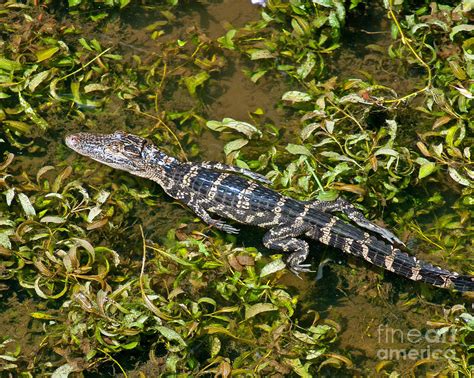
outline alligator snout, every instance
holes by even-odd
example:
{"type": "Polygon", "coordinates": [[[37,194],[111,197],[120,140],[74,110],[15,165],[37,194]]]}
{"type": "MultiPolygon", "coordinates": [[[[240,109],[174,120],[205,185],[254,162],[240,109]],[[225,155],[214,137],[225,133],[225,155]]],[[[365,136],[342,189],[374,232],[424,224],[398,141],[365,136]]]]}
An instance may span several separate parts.
{"type": "Polygon", "coordinates": [[[75,134],[70,134],[65,137],[65,142],[67,146],[73,149],[78,144],[79,140],[78,136],[75,134]]]}

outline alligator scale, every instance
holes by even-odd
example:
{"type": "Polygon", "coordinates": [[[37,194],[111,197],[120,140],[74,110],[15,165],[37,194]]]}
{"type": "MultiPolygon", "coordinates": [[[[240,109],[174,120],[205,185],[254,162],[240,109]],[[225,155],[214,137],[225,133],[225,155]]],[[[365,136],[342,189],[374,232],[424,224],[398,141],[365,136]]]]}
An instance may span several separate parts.
{"type": "Polygon", "coordinates": [[[474,277],[451,272],[419,260],[396,247],[404,244],[389,231],[368,221],[353,205],[341,199],[334,201],[299,201],[282,195],[264,185],[272,184],[267,178],[257,173],[237,167],[220,163],[202,162],[182,162],[165,154],[147,140],[138,136],[118,131],[112,134],[77,133],[66,136],[66,144],[75,151],[106,165],[157,182],[167,194],[185,204],[206,223],[229,233],[237,233],[238,229],[219,219],[214,219],[209,213],[244,224],[258,226],[268,229],[262,241],[267,248],[290,253],[287,259],[288,268],[296,273],[309,271],[309,264],[304,264],[310,247],[303,237],[315,240],[353,255],[361,257],[373,264],[412,280],[425,282],[435,286],[463,291],[474,291],[474,277]],[[352,223],[347,222],[332,214],[337,212],[345,214],[352,223]]]}

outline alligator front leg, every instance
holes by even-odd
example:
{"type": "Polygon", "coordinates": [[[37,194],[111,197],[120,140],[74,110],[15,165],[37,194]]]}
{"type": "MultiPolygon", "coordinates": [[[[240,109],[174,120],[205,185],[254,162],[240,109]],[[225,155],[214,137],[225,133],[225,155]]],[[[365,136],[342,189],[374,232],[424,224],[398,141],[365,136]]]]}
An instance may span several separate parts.
{"type": "Polygon", "coordinates": [[[272,183],[269,179],[262,175],[258,173],[242,168],[235,166],[224,164],[225,163],[216,162],[204,161],[206,162],[201,162],[191,163],[195,166],[202,168],[219,171],[236,173],[248,177],[252,179],[266,184],[270,184],[272,183]]]}
{"type": "Polygon", "coordinates": [[[297,238],[297,237],[302,235],[311,229],[311,225],[281,225],[270,229],[263,237],[263,243],[267,248],[291,253],[286,260],[289,269],[297,275],[301,272],[312,272],[309,268],[311,264],[302,264],[307,258],[309,251],[309,247],[307,242],[297,238]]]}
{"type": "Polygon", "coordinates": [[[233,234],[237,234],[239,231],[239,229],[227,224],[223,221],[212,218],[204,206],[206,205],[206,199],[199,198],[197,199],[192,199],[187,201],[186,205],[191,208],[197,216],[203,220],[207,224],[213,226],[222,231],[233,234]]]}
{"type": "Polygon", "coordinates": [[[341,198],[338,198],[334,201],[319,201],[321,200],[308,201],[307,203],[311,205],[314,209],[329,213],[340,212],[344,214],[356,224],[361,227],[378,234],[392,244],[404,245],[404,243],[390,231],[371,222],[356,208],[349,202],[341,198]]]}

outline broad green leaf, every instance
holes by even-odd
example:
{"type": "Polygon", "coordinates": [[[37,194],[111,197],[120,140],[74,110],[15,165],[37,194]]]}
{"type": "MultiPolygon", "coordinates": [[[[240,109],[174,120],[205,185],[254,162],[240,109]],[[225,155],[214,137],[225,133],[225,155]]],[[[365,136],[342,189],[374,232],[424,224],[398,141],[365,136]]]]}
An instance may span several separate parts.
{"type": "Polygon", "coordinates": [[[274,305],[271,303],[257,303],[257,304],[247,307],[245,313],[245,319],[248,319],[253,317],[263,312],[273,311],[278,310],[278,307],[274,305]]]}
{"type": "Polygon", "coordinates": [[[123,349],[130,350],[136,348],[139,343],[138,341],[133,341],[125,344],[121,344],[121,346],[123,349]]]}
{"type": "Polygon", "coordinates": [[[130,3],[131,0],[120,0],[120,9],[124,8],[126,6],[130,3]]]}
{"type": "Polygon", "coordinates": [[[461,185],[465,186],[469,186],[471,185],[468,179],[467,179],[460,174],[459,173],[456,169],[452,167],[448,167],[448,172],[452,179],[457,182],[461,185]]]}
{"type": "Polygon", "coordinates": [[[102,84],[96,83],[92,84],[89,84],[84,87],[84,91],[85,93],[89,93],[95,91],[106,91],[110,89],[111,88],[107,86],[102,84]]]}
{"type": "Polygon", "coordinates": [[[5,247],[3,248],[11,249],[12,247],[11,242],[7,233],[5,232],[0,232],[0,246],[5,247]]]}
{"type": "Polygon", "coordinates": [[[420,166],[418,177],[420,179],[421,179],[428,176],[432,173],[433,173],[436,168],[436,164],[433,162],[428,162],[420,166]]]}
{"type": "Polygon", "coordinates": [[[282,100],[291,104],[295,103],[304,102],[310,101],[312,98],[310,95],[304,92],[296,91],[289,91],[285,93],[284,93],[282,97],[282,100]]]}
{"type": "Polygon", "coordinates": [[[393,156],[394,157],[398,157],[400,153],[390,148],[379,148],[374,154],[374,156],[385,155],[393,156]]]}
{"type": "Polygon", "coordinates": [[[224,147],[224,153],[227,155],[234,151],[239,150],[249,142],[247,139],[243,139],[241,138],[228,142],[224,147]]]}
{"type": "Polygon", "coordinates": [[[186,346],[186,343],[178,333],[172,329],[168,328],[164,326],[157,326],[156,328],[166,339],[170,341],[174,341],[178,342],[181,346],[186,346]]]}
{"type": "Polygon", "coordinates": [[[224,37],[220,37],[217,39],[219,43],[220,43],[222,47],[232,50],[236,49],[235,48],[233,41],[233,39],[236,33],[236,29],[232,29],[228,31],[227,32],[224,37]]]}
{"type": "Polygon", "coordinates": [[[18,192],[17,197],[27,217],[32,217],[36,216],[36,212],[29,199],[24,193],[19,193],[18,192]]]}
{"type": "Polygon", "coordinates": [[[20,92],[18,94],[20,102],[20,105],[22,109],[25,113],[31,120],[33,122],[42,130],[40,131],[46,131],[49,126],[45,119],[38,115],[36,111],[33,108],[23,97],[20,92]]]}
{"type": "Polygon", "coordinates": [[[68,363],[64,364],[59,367],[52,373],[51,378],[67,378],[71,375],[70,374],[76,371],[78,371],[78,367],[73,366],[68,363]]]}
{"type": "Polygon", "coordinates": [[[267,264],[262,268],[260,273],[260,277],[264,277],[274,273],[281,270],[285,269],[286,265],[281,258],[276,260],[274,260],[267,264]]]}
{"type": "Polygon", "coordinates": [[[206,126],[212,130],[220,132],[228,128],[235,130],[245,135],[249,138],[252,138],[256,134],[261,137],[262,133],[256,127],[246,122],[238,121],[231,118],[223,118],[222,122],[218,121],[207,121],[206,126]]]}
{"type": "Polygon", "coordinates": [[[55,320],[56,318],[56,317],[50,314],[41,312],[34,312],[30,313],[30,316],[36,319],[47,320],[55,320]]]}
{"type": "Polygon", "coordinates": [[[210,347],[211,353],[211,357],[213,358],[218,355],[221,349],[221,343],[218,337],[212,337],[211,340],[211,349],[210,347]]]}
{"type": "Polygon", "coordinates": [[[314,53],[310,52],[307,55],[305,62],[297,69],[297,74],[300,78],[301,79],[305,79],[311,72],[315,66],[316,64],[316,57],[314,53]]]}
{"type": "Polygon", "coordinates": [[[287,145],[285,149],[290,153],[295,155],[299,155],[312,156],[311,152],[303,145],[300,145],[292,144],[291,143],[287,145]]]}
{"type": "Polygon", "coordinates": [[[46,60],[50,58],[58,51],[59,51],[59,47],[52,47],[47,49],[38,51],[36,53],[37,61],[35,62],[40,62],[46,60]]]}
{"type": "Polygon", "coordinates": [[[19,63],[15,61],[7,59],[1,56],[0,57],[0,69],[2,69],[8,71],[17,71],[22,69],[22,65],[19,63]]]}
{"type": "Polygon", "coordinates": [[[467,31],[471,32],[474,31],[474,25],[470,24],[461,24],[463,25],[458,25],[453,27],[451,32],[449,36],[451,40],[453,40],[455,35],[459,32],[462,31],[467,31]]]}
{"type": "Polygon", "coordinates": [[[108,13],[104,12],[103,13],[93,14],[95,15],[90,15],[90,19],[95,22],[99,21],[108,17],[109,15],[108,13]]]}
{"type": "Polygon", "coordinates": [[[307,344],[311,344],[313,345],[317,343],[317,340],[316,340],[308,334],[306,333],[300,332],[295,330],[294,332],[293,330],[293,336],[299,340],[307,344]]]}
{"type": "Polygon", "coordinates": [[[93,51],[91,46],[89,44],[84,38],[80,38],[79,41],[79,42],[85,49],[89,51],[93,51]]]}
{"type": "Polygon", "coordinates": [[[193,96],[196,94],[196,91],[198,87],[203,85],[210,77],[210,75],[206,72],[201,72],[196,75],[190,77],[186,77],[184,78],[184,82],[187,88],[189,93],[193,96]]]}
{"type": "Polygon", "coordinates": [[[313,122],[305,126],[300,133],[300,135],[303,141],[304,141],[310,137],[313,132],[317,129],[321,127],[321,124],[317,122],[313,122]]]}
{"type": "Polygon", "coordinates": [[[101,210],[100,206],[95,206],[90,209],[90,210],[87,217],[87,222],[90,223],[101,213],[101,210]]]}
{"type": "Polygon", "coordinates": [[[313,3],[320,5],[324,7],[331,8],[334,6],[334,1],[332,0],[312,0],[313,3]]]}
{"type": "Polygon", "coordinates": [[[301,359],[295,359],[285,358],[284,360],[285,364],[289,365],[297,375],[303,378],[311,378],[314,376],[313,375],[309,373],[307,365],[303,365],[300,360],[301,359]]]}
{"type": "Polygon", "coordinates": [[[6,198],[6,202],[8,206],[10,206],[15,195],[15,189],[13,188],[9,188],[6,192],[5,194],[6,198]]]}
{"type": "Polygon", "coordinates": [[[256,82],[268,72],[268,70],[262,69],[253,73],[250,78],[252,82],[256,83],[256,82]]]}
{"type": "Polygon", "coordinates": [[[250,55],[251,60],[267,59],[271,59],[275,57],[274,56],[269,50],[263,49],[251,49],[246,52],[250,55]]]}
{"type": "Polygon", "coordinates": [[[45,223],[55,223],[59,224],[67,222],[66,221],[66,219],[62,217],[56,216],[46,216],[42,218],[41,218],[40,222],[45,223]]]}
{"type": "Polygon", "coordinates": [[[28,84],[28,88],[30,92],[34,92],[38,85],[42,83],[43,81],[47,79],[47,78],[51,72],[51,70],[48,70],[40,72],[29,79],[28,84]]]}

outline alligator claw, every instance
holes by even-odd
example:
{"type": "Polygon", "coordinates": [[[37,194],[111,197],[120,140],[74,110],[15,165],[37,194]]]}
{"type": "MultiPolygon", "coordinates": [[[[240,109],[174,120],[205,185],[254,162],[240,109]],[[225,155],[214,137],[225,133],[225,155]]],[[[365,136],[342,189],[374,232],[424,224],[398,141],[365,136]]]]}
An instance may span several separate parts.
{"type": "Polygon", "coordinates": [[[310,270],[311,264],[293,264],[295,265],[290,264],[288,268],[292,272],[297,276],[300,278],[299,273],[314,273],[315,271],[311,269],[310,270]]]}
{"type": "Polygon", "coordinates": [[[216,222],[212,222],[211,225],[227,233],[234,234],[238,234],[240,230],[230,225],[229,225],[222,221],[214,221],[216,222]]]}

